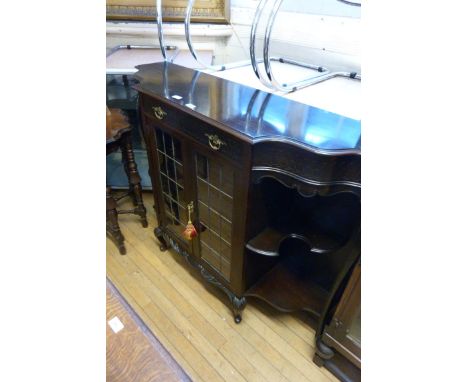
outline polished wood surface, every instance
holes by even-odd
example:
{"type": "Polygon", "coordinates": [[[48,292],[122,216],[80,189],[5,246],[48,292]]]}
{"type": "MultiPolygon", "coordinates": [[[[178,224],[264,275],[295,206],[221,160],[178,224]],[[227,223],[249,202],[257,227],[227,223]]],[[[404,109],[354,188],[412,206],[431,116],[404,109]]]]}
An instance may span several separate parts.
{"type": "Polygon", "coordinates": [[[190,379],[144,324],[122,298],[112,284],[108,280],[106,294],[106,322],[116,318],[124,325],[122,330],[115,332],[107,323],[106,330],[106,382],[126,382],[130,381],[147,382],[189,382],[190,379]]]}
{"type": "MultiPolygon", "coordinates": [[[[212,126],[191,117],[185,117],[173,109],[164,105],[162,114],[160,104],[154,99],[143,95],[140,101],[143,131],[147,147],[155,204],[160,223],[155,232],[164,249],[172,245],[205,276],[207,281],[217,285],[231,298],[235,321],[240,323],[242,310],[245,305],[245,300],[242,295],[245,290],[244,278],[242,277],[245,239],[243,232],[247,213],[245,207],[247,203],[249,178],[250,150],[246,143],[231,136],[218,131],[212,126]],[[216,217],[222,212],[224,222],[228,222],[230,252],[217,250],[227,262],[220,264],[203,255],[207,241],[203,236],[208,233],[205,229],[202,200],[205,195],[211,197],[211,202],[205,205],[211,212],[206,215],[216,217]],[[200,179],[196,161],[203,157],[210,165],[212,177],[215,171],[223,170],[221,176],[225,183],[228,176],[232,178],[230,194],[226,199],[226,191],[218,192],[215,185],[200,179]],[[193,222],[200,234],[190,242],[181,235],[187,221],[182,221],[176,216],[177,222],[173,224],[174,209],[179,210],[183,220],[185,206],[191,202],[195,203],[193,222]],[[171,168],[175,158],[172,158],[172,143],[180,147],[180,157],[176,159],[179,170],[184,175],[177,179],[167,172],[166,163],[171,168]],[[214,149],[210,144],[210,135],[215,135],[226,144],[214,149]],[[203,191],[203,185],[209,185],[209,191],[203,191]],[[185,129],[181,126],[196,127],[196,129],[185,129]],[[166,180],[173,188],[167,187],[166,180]],[[166,145],[170,152],[167,156],[166,145]],[[226,200],[231,200],[227,205],[226,200]]],[[[213,233],[218,228],[209,230],[213,233]]]]}
{"type": "Polygon", "coordinates": [[[106,105],[106,142],[107,144],[118,140],[125,132],[128,132],[132,129],[125,114],[121,110],[117,109],[109,109],[106,105]]]}
{"type": "Polygon", "coordinates": [[[330,322],[325,328],[321,340],[334,351],[330,357],[322,358],[318,353],[314,358],[316,363],[325,365],[330,371],[345,381],[353,381],[360,380],[361,356],[361,265],[359,261],[356,265],[348,282],[330,322]]]}
{"type": "MultiPolygon", "coordinates": [[[[111,242],[107,241],[107,274],[110,279],[158,339],[194,381],[291,381],[328,382],[337,380],[329,371],[314,364],[311,357],[314,351],[314,333],[310,317],[302,313],[288,314],[280,313],[258,300],[252,299],[245,309],[243,322],[239,325],[234,324],[228,300],[224,293],[204,281],[183,259],[172,250],[164,252],[158,251],[158,243],[151,230],[145,230],[130,216],[122,216],[120,220],[121,228],[127,240],[127,256],[121,256],[111,242]]],[[[148,217],[150,228],[158,225],[154,210],[148,209],[148,217]]],[[[146,208],[153,204],[152,194],[143,193],[146,208]]],[[[131,203],[126,201],[124,207],[131,203]]]]}
{"type": "MultiPolygon", "coordinates": [[[[349,271],[360,255],[360,122],[193,70],[166,63],[141,65],[136,76],[141,82],[134,87],[140,92],[140,111],[148,155],[156,209],[160,225],[154,230],[162,249],[172,248],[211,284],[216,286],[228,296],[236,323],[240,323],[247,297],[258,297],[281,311],[307,310],[316,318],[317,341],[319,354],[325,356],[332,351],[320,340],[322,331],[335,307],[349,271]],[[206,189],[207,175],[200,175],[199,160],[201,155],[213,166],[234,175],[233,193],[218,192],[227,185],[222,180],[206,189]],[[204,214],[220,216],[230,224],[232,242],[223,243],[222,230],[206,229],[203,209],[212,211],[204,214]],[[180,236],[185,225],[184,212],[193,201],[194,207],[193,223],[200,235],[189,241],[180,236]],[[213,256],[203,255],[203,246],[211,251],[218,242],[221,249],[213,256]],[[179,170],[170,175],[167,164],[178,164],[179,170]],[[203,240],[212,233],[216,234],[209,243],[203,240]],[[204,195],[216,195],[203,201],[204,195]],[[229,202],[221,202],[227,196],[229,202]]],[[[211,170],[204,169],[202,173],[210,174],[211,170]]]]}
{"type": "Polygon", "coordinates": [[[297,256],[288,256],[275,265],[272,270],[267,273],[251,288],[247,291],[246,295],[261,298],[277,309],[286,312],[293,312],[299,310],[306,310],[319,319],[326,302],[327,296],[327,292],[316,284],[312,278],[306,276],[311,271],[310,266],[307,262],[308,258],[301,258],[297,256]]]}
{"type": "Polygon", "coordinates": [[[170,63],[156,63],[138,66],[139,72],[134,76],[141,81],[136,87],[138,91],[159,99],[166,104],[191,115],[252,144],[264,141],[286,141],[300,146],[307,150],[318,152],[328,155],[343,155],[350,154],[361,156],[361,125],[359,121],[326,111],[237,83],[170,63]],[[185,107],[186,104],[193,104],[194,108],[185,107]],[[177,99],[172,96],[182,97],[177,99]]]}

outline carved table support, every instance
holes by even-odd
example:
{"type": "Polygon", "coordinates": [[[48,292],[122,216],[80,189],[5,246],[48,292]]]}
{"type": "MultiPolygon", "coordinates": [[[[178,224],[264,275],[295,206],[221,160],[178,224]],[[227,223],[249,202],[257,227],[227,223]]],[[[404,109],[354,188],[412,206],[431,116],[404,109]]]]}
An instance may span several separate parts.
{"type": "Polygon", "coordinates": [[[106,230],[109,235],[114,241],[118,247],[121,255],[126,255],[126,249],[124,243],[124,237],[121,232],[118,222],[118,216],[116,208],[117,204],[115,200],[112,196],[110,187],[106,187],[106,230]]]}
{"type": "Polygon", "coordinates": [[[141,217],[142,226],[146,228],[148,224],[146,217],[146,209],[143,203],[142,194],[141,179],[139,173],[138,173],[132,146],[131,134],[126,133],[121,139],[120,147],[121,147],[123,165],[129,181],[129,192],[135,206],[133,212],[141,217]]]}

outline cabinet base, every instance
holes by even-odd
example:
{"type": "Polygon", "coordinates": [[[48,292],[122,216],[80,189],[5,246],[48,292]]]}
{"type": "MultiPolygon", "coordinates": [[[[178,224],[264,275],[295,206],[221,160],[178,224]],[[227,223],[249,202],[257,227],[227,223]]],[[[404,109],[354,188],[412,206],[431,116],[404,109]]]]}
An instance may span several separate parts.
{"type": "Polygon", "coordinates": [[[316,340],[316,349],[313,360],[315,364],[321,367],[324,367],[337,377],[342,382],[361,382],[361,370],[353,364],[342,355],[326,345],[319,339],[316,340]]]}
{"type": "Polygon", "coordinates": [[[162,253],[168,249],[168,245],[165,239],[164,238],[162,229],[158,227],[157,226],[154,230],[154,233],[160,244],[159,248],[162,253]]]}
{"type": "Polygon", "coordinates": [[[235,322],[238,324],[242,321],[242,313],[246,305],[246,300],[244,296],[238,297],[224,285],[220,282],[212,275],[199,263],[189,255],[186,251],[181,248],[177,242],[173,240],[170,236],[159,227],[155,228],[155,234],[161,244],[160,249],[163,251],[169,248],[173,248],[179,255],[183,256],[188,263],[199,271],[202,276],[206,281],[222,290],[229,298],[231,303],[235,322]]]}

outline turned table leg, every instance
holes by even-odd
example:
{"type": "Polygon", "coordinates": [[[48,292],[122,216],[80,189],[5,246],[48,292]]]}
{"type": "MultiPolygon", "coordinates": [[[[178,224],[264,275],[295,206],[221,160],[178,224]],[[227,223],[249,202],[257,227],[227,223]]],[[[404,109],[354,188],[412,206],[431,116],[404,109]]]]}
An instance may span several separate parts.
{"type": "Polygon", "coordinates": [[[143,227],[147,227],[148,225],[146,214],[146,209],[143,203],[142,195],[141,178],[138,172],[133,150],[131,139],[131,134],[125,134],[121,140],[121,148],[123,165],[129,181],[129,188],[133,201],[136,206],[134,210],[134,213],[140,216],[143,227]]]}
{"type": "Polygon", "coordinates": [[[118,216],[116,208],[117,206],[115,199],[112,197],[111,188],[106,186],[106,208],[107,232],[115,242],[118,247],[120,254],[122,255],[126,254],[126,251],[124,243],[124,238],[120,230],[118,222],[118,216]]]}

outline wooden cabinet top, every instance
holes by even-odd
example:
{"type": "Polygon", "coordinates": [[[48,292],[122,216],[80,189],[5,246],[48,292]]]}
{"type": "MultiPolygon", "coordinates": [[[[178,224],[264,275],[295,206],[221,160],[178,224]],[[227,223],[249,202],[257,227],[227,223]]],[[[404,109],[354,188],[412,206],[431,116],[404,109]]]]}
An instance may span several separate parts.
{"type": "Polygon", "coordinates": [[[349,118],[256,89],[195,70],[169,63],[155,63],[137,66],[139,70],[136,75],[140,82],[135,88],[140,92],[164,101],[176,108],[214,125],[252,144],[259,142],[274,141],[286,142],[323,155],[340,155],[351,154],[360,155],[361,129],[360,121],[349,118]]]}

